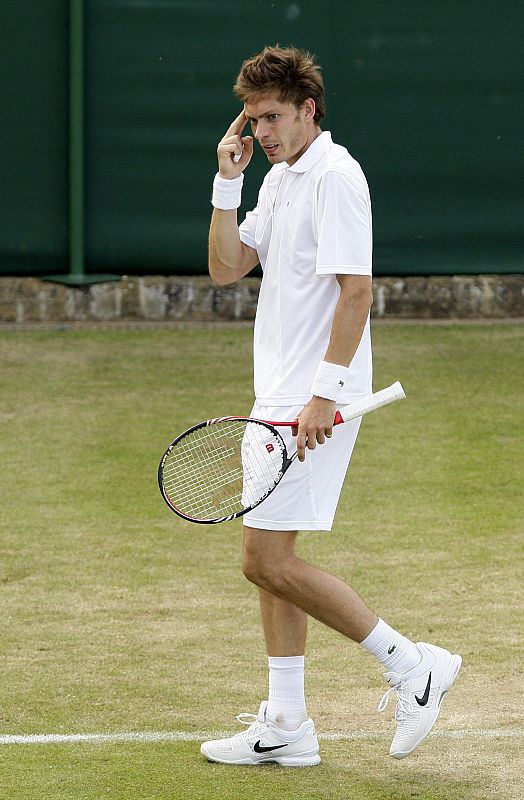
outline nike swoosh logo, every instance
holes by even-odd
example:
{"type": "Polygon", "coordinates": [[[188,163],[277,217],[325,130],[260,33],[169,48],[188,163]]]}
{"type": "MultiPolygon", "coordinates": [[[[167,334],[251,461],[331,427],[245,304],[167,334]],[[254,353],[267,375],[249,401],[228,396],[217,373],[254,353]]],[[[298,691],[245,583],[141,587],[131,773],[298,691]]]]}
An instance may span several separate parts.
{"type": "Polygon", "coordinates": [[[254,745],[254,751],[257,753],[263,753],[272,751],[280,749],[288,746],[287,744],[271,746],[270,747],[262,746],[259,739],[254,745]]]}
{"type": "Polygon", "coordinates": [[[430,690],[431,684],[431,672],[430,672],[427,684],[422,698],[420,698],[415,694],[415,698],[419,706],[423,706],[427,705],[429,697],[430,690]]]}

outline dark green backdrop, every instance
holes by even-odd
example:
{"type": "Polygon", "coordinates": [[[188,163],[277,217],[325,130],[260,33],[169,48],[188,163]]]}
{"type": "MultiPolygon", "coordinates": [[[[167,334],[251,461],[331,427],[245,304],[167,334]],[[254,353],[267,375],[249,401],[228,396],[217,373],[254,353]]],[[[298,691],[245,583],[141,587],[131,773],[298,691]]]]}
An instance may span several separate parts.
{"type": "MultiPolygon", "coordinates": [[[[360,161],[370,182],[375,220],[375,270],[377,274],[520,272],[523,266],[524,14],[522,2],[481,3],[471,0],[381,2],[222,0],[86,0],[86,268],[87,272],[146,273],[187,273],[205,271],[209,202],[216,143],[239,108],[230,90],[241,60],[269,43],[295,44],[315,52],[324,68],[329,108],[324,127],[360,161]]],[[[68,271],[68,159],[67,154],[68,2],[2,0],[0,13],[3,44],[0,60],[3,119],[0,155],[0,272],[4,274],[41,274],[68,271]]],[[[267,161],[259,152],[247,173],[243,208],[253,205],[267,161]]]]}

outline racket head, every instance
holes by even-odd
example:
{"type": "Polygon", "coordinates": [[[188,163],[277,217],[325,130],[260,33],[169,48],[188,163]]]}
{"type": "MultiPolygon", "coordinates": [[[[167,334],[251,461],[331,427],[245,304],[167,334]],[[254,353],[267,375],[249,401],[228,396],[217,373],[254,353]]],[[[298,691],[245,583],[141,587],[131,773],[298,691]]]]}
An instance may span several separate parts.
{"type": "Polygon", "coordinates": [[[193,426],[174,439],[163,455],[158,468],[158,482],[161,493],[169,508],[185,520],[203,524],[214,524],[239,518],[260,504],[276,487],[293,460],[289,458],[285,442],[277,430],[268,422],[245,417],[223,417],[205,421],[193,426]]]}

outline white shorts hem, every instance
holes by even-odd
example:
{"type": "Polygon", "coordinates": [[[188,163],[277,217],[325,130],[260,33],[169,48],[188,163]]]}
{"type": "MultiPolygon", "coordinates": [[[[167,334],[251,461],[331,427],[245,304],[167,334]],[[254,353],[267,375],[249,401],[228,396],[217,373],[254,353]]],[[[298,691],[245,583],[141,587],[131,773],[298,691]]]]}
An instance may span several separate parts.
{"type": "Polygon", "coordinates": [[[246,514],[243,519],[245,526],[256,529],[288,532],[299,531],[332,531],[333,521],[313,520],[306,521],[302,520],[296,521],[283,521],[267,520],[250,516],[246,514]]]}

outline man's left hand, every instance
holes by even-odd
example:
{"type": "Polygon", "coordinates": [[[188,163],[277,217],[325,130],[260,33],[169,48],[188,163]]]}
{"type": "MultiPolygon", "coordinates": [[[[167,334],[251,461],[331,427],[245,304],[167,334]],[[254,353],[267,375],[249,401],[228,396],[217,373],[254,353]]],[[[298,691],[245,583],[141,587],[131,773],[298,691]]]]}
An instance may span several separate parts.
{"type": "Polygon", "coordinates": [[[336,412],[336,401],[314,396],[303,409],[298,416],[298,425],[292,428],[293,435],[297,437],[297,452],[299,461],[305,461],[306,449],[314,450],[317,444],[323,444],[327,438],[331,438],[334,419],[336,412]]]}

